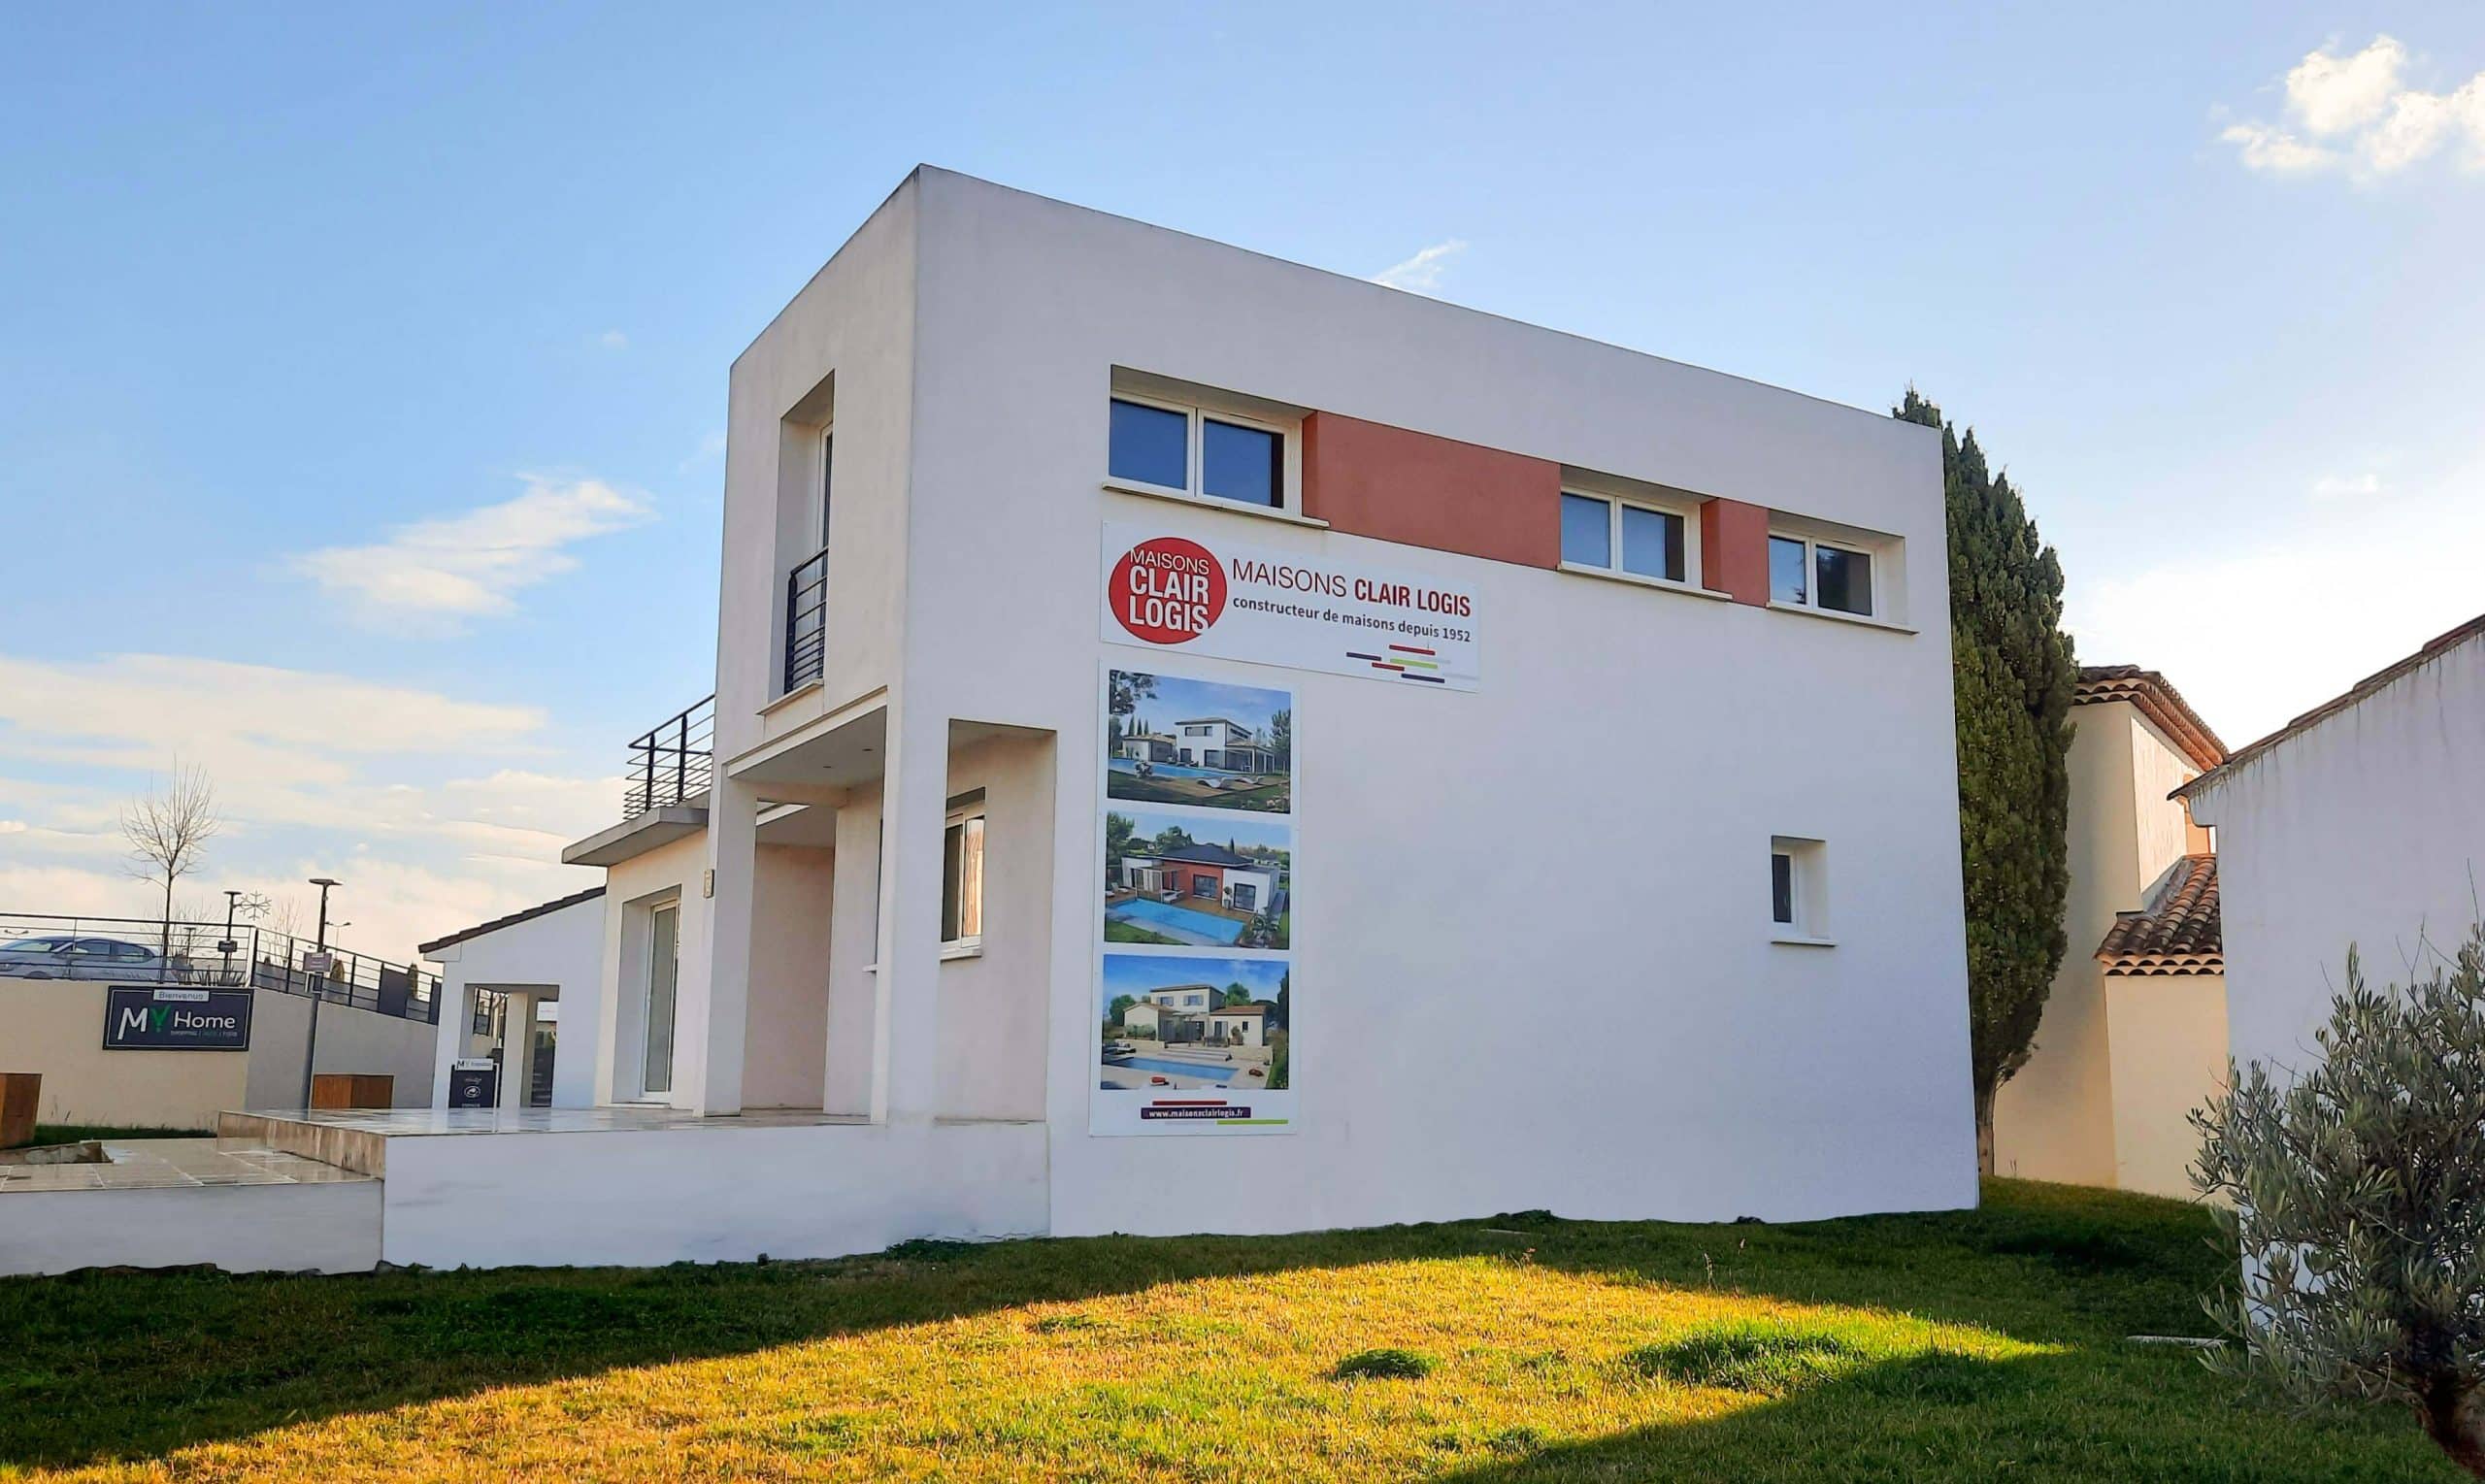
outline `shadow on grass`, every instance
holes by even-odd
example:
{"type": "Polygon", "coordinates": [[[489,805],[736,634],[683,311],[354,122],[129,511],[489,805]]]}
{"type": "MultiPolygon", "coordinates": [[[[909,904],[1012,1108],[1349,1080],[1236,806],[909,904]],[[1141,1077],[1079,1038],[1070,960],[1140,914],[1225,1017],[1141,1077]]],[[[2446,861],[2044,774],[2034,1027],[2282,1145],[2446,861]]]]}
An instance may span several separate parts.
{"type": "MultiPolygon", "coordinates": [[[[2197,1325],[2196,1297],[2216,1275],[2205,1216],[2170,1204],[2082,1192],[2068,1196],[2000,1181],[1981,1211],[1867,1218],[1779,1227],[1563,1222],[1536,1212],[1473,1222],[1262,1238],[1031,1240],[985,1245],[917,1242],[844,1262],[626,1270],[395,1272],[358,1277],[239,1277],[211,1273],[96,1273],[0,1281],[0,1464],[55,1465],[159,1457],[185,1445],[250,1435],[274,1427],[640,1366],[713,1358],[1031,1304],[1084,1301],[1189,1280],[1487,1254],[1610,1281],[1716,1288],[1760,1298],[1903,1310],[2038,1343],[2093,1341],[2136,1330],[2184,1331],[2197,1325]]],[[[1894,1403],[1842,1371],[1831,1390],[1894,1403]]],[[[1889,1373],[1938,1391],[1939,1376],[1902,1369],[1889,1373]]],[[[1771,1427],[1766,1418],[1721,1421],[1718,1430],[1771,1427]]],[[[1590,1447],[1641,1448],[1636,1435],[1590,1447]]],[[[1824,1404],[1803,1395],[1767,1410],[1824,1404]]]]}

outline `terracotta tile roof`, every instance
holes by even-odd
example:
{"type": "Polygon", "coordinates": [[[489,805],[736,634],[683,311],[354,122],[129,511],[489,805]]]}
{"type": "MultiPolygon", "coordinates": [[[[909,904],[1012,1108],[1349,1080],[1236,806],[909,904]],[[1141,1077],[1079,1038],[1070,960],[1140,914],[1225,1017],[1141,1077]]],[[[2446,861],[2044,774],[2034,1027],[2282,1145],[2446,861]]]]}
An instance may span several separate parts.
{"type": "Polygon", "coordinates": [[[2130,665],[2083,666],[2079,670],[2073,697],[2073,706],[2115,701],[2128,701],[2180,748],[2195,766],[2204,771],[2216,768],[2227,758],[2227,747],[2161,673],[2130,665]]]}
{"type": "Polygon", "coordinates": [[[2146,911],[2119,914],[2095,954],[2109,975],[2158,975],[2223,973],[2222,929],[2216,855],[2203,853],[2182,857],[2146,911]]]}
{"type": "Polygon", "coordinates": [[[491,920],[418,945],[418,953],[426,957],[441,949],[503,928],[554,912],[566,907],[602,897],[607,889],[599,885],[580,892],[491,920]]]}
{"type": "Polygon", "coordinates": [[[2171,797],[2188,798],[2237,767],[2336,713],[2348,709],[2395,681],[2470,641],[2485,637],[2485,613],[2434,639],[2412,654],[2361,680],[2340,695],[2294,718],[2284,726],[2232,753],[2223,764],[2172,791],[2171,797]]]}

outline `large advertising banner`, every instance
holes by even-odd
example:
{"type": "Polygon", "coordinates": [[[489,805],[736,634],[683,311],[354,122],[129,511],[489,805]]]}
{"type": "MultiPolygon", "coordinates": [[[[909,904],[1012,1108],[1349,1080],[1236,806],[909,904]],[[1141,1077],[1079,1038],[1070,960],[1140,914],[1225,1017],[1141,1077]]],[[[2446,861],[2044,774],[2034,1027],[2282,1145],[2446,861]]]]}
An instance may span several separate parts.
{"type": "Polygon", "coordinates": [[[1212,544],[1147,526],[1109,521],[1104,527],[1102,637],[1109,643],[1469,692],[1478,687],[1477,595],[1472,588],[1427,575],[1311,559],[1216,540],[1212,544]]]}
{"type": "Polygon", "coordinates": [[[1104,667],[1101,860],[1098,864],[1096,1033],[1091,1135],[1288,1133],[1295,1124],[1293,943],[1294,693],[1109,662],[1104,667]]]}
{"type": "Polygon", "coordinates": [[[248,1051],[253,1001],[252,991],[163,986],[111,986],[107,990],[103,1049],[248,1051]]]}

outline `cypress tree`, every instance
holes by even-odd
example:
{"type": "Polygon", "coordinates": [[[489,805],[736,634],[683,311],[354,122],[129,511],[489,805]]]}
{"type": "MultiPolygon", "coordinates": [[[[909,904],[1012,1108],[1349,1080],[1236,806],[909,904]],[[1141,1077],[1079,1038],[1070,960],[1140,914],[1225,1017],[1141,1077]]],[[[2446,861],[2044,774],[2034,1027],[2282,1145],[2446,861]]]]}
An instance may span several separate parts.
{"type": "Polygon", "coordinates": [[[1911,387],[1894,415],[1942,432],[1973,1091],[1979,1168],[1989,1174],[1994,1168],[1993,1110],[1999,1088],[2024,1065],[2066,943],[2069,713],[2076,676],[2071,641],[2061,629],[2063,577],[2056,552],[2044,544],[2007,477],[1991,473],[1971,429],[1963,435],[1911,387]]]}

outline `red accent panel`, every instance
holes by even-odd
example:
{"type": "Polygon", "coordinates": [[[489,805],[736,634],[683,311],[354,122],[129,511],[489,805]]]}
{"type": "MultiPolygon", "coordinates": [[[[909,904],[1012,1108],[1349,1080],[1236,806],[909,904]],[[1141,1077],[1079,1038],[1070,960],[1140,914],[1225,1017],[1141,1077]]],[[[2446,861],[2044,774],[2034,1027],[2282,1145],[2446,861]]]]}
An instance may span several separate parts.
{"type": "Polygon", "coordinates": [[[1721,498],[1710,498],[1701,508],[1703,586],[1710,590],[1726,593],[1739,603],[1765,606],[1769,600],[1770,580],[1768,542],[1770,511],[1765,508],[1721,498]]]}
{"type": "Polygon", "coordinates": [[[1313,412],[1303,423],[1303,480],[1304,511],[1343,533],[1542,568],[1558,567],[1560,547],[1560,466],[1552,462],[1327,412],[1313,412]]]}

